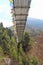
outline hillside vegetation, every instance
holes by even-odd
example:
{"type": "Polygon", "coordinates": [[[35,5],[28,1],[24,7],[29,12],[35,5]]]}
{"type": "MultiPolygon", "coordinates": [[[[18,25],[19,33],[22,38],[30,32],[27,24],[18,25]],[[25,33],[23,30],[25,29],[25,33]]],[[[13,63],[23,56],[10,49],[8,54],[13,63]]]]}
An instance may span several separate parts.
{"type": "MultiPolygon", "coordinates": [[[[30,37],[28,32],[25,32],[23,38],[22,43],[21,41],[19,49],[18,51],[18,46],[17,48],[18,44],[15,37],[14,38],[14,33],[9,29],[8,28],[4,28],[2,23],[0,23],[0,62],[1,60],[0,64],[2,65],[4,65],[2,60],[5,58],[11,58],[16,61],[17,61],[16,64],[17,65],[19,63],[21,65],[38,65],[38,60],[35,56],[31,57],[30,56],[27,52],[29,52],[32,48],[32,43],[33,43],[30,37]],[[2,63],[3,64],[1,64],[1,63],[2,63]]],[[[13,62],[12,65],[14,65],[13,62]]]]}

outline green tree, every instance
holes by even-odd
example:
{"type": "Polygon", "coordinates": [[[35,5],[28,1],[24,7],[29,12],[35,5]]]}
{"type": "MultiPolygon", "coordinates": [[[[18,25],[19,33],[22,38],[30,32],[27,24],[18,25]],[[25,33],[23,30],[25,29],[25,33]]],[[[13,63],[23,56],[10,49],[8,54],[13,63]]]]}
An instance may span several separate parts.
{"type": "Polygon", "coordinates": [[[38,65],[38,58],[37,57],[33,57],[31,60],[31,64],[36,65],[38,65]]]}
{"type": "Polygon", "coordinates": [[[23,39],[26,44],[27,42],[27,45],[30,41],[30,37],[28,32],[25,32],[24,35],[23,39]]]}
{"type": "Polygon", "coordinates": [[[3,53],[8,54],[10,54],[10,51],[13,57],[14,54],[17,55],[14,53],[13,53],[11,49],[13,49],[13,52],[15,50],[16,52],[16,46],[18,46],[14,43],[16,43],[16,40],[13,33],[10,29],[6,28],[5,28],[1,25],[3,25],[1,22],[0,27],[0,46],[2,47],[3,51],[3,53]]]}
{"type": "Polygon", "coordinates": [[[6,28],[7,33],[11,39],[12,36],[14,36],[14,34],[10,29],[6,28]]]}
{"type": "Polygon", "coordinates": [[[22,47],[25,52],[29,50],[31,47],[30,41],[30,37],[28,32],[25,32],[23,37],[22,46],[22,47]]]}
{"type": "Polygon", "coordinates": [[[0,27],[3,27],[3,25],[4,24],[0,23],[0,27]]]}

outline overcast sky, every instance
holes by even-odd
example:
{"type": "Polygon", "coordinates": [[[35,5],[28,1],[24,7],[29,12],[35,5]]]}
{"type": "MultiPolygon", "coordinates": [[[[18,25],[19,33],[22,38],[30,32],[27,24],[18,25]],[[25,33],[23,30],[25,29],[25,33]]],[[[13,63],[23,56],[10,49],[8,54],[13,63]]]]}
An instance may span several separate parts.
{"type": "Polygon", "coordinates": [[[29,13],[29,17],[38,18],[39,19],[43,19],[43,0],[32,0],[31,5],[31,7],[29,13]]]}
{"type": "MultiPolygon", "coordinates": [[[[12,20],[10,12],[11,12],[10,7],[10,5],[9,0],[0,0],[0,22],[4,22],[3,23],[5,27],[7,26],[8,27],[14,24],[11,22],[12,20]]],[[[31,7],[29,11],[29,17],[40,19],[43,19],[43,0],[32,0],[31,5],[31,7]]]]}

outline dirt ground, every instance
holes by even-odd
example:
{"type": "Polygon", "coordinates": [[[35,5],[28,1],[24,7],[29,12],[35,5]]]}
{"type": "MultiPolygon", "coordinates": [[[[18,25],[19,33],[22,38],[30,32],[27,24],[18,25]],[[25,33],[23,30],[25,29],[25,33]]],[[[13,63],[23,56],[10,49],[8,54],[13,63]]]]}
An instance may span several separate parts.
{"type": "Polygon", "coordinates": [[[30,55],[32,56],[36,56],[38,59],[40,63],[40,65],[43,65],[41,63],[43,60],[43,35],[39,35],[41,36],[37,36],[33,38],[34,42],[33,47],[29,52],[30,55]]]}

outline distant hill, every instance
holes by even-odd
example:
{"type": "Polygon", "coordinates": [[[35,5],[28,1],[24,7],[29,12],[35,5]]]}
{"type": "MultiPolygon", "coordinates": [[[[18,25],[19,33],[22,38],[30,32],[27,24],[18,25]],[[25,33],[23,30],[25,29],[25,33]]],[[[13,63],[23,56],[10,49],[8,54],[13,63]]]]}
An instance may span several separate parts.
{"type": "Polygon", "coordinates": [[[34,27],[40,29],[42,29],[43,31],[43,20],[32,18],[28,18],[27,21],[27,25],[26,26],[34,28],[34,27]]]}
{"type": "MultiPolygon", "coordinates": [[[[25,30],[28,31],[30,31],[31,36],[34,36],[38,34],[43,33],[43,20],[32,18],[28,18],[27,21],[25,30]]],[[[9,27],[13,32],[14,30],[13,26],[12,25],[11,27],[9,27]]]]}
{"type": "Polygon", "coordinates": [[[31,36],[34,36],[38,34],[42,34],[43,32],[43,20],[32,18],[28,18],[27,21],[26,25],[26,29],[24,30],[29,31],[30,31],[31,36]]]}

